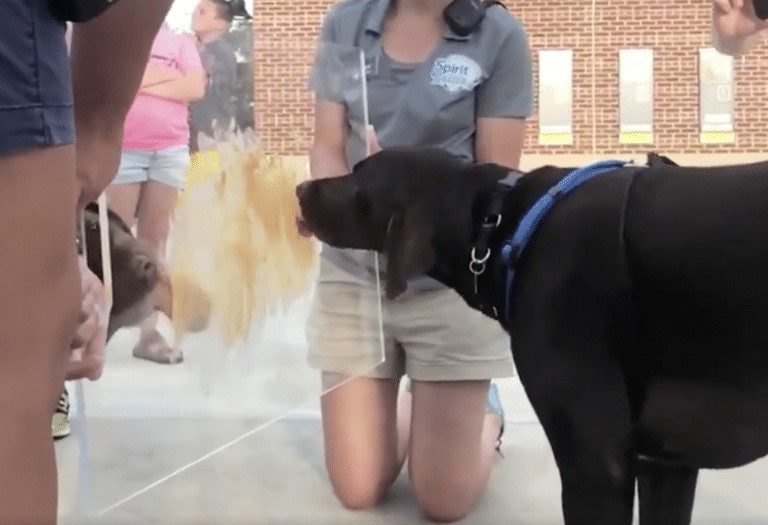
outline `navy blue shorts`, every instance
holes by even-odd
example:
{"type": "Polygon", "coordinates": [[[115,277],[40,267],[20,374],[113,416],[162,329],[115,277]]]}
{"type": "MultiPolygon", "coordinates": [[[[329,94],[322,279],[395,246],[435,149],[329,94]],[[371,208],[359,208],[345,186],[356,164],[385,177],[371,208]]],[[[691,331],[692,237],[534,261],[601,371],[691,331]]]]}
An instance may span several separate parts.
{"type": "Polygon", "coordinates": [[[75,138],[72,89],[65,35],[66,25],[52,17],[48,9],[48,0],[0,0],[0,154],[5,154],[32,147],[49,146],[74,143],[75,138]]]}

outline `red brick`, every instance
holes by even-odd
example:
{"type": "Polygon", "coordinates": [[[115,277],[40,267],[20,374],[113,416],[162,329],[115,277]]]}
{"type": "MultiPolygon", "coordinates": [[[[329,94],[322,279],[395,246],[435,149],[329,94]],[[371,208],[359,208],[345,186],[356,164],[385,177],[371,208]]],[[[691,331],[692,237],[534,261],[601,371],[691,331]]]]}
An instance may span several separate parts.
{"type": "MultiPolygon", "coordinates": [[[[537,50],[570,47],[574,52],[573,105],[574,145],[539,146],[536,115],[530,119],[524,153],[590,153],[593,141],[592,132],[594,123],[598,153],[625,154],[643,152],[652,147],[665,153],[738,152],[760,153],[766,149],[764,96],[768,90],[768,66],[768,46],[763,46],[734,61],[736,143],[724,145],[698,144],[699,128],[698,50],[710,44],[710,2],[682,0],[669,5],[655,1],[640,3],[627,0],[595,0],[595,31],[596,53],[592,79],[592,0],[554,0],[543,5],[539,0],[518,0],[506,2],[528,31],[534,62],[534,79],[537,74],[537,50]],[[623,47],[652,47],[654,51],[654,145],[623,145],[618,143],[618,50],[623,47]],[[592,112],[592,84],[596,87],[596,112],[592,112]]],[[[254,30],[255,110],[258,130],[269,153],[306,155],[311,139],[313,97],[307,86],[315,40],[324,14],[334,0],[304,0],[298,3],[279,0],[262,0],[255,3],[254,30]]]]}

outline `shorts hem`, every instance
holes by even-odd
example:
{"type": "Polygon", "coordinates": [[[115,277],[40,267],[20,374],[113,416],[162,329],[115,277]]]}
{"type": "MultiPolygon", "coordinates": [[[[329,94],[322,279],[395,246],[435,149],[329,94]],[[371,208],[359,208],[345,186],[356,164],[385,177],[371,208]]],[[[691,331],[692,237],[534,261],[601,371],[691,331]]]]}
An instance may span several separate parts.
{"type": "Polygon", "coordinates": [[[510,359],[500,359],[476,363],[443,365],[415,362],[411,361],[406,363],[406,373],[412,380],[423,381],[462,381],[498,379],[516,377],[514,362],[510,359]]]}
{"type": "Polygon", "coordinates": [[[387,378],[390,376],[382,372],[380,376],[375,371],[386,361],[370,359],[351,359],[320,355],[309,355],[307,360],[310,367],[324,372],[350,376],[387,378]]]}
{"type": "Polygon", "coordinates": [[[147,182],[149,178],[145,177],[118,176],[112,180],[111,184],[116,185],[133,184],[147,182]]]}
{"type": "Polygon", "coordinates": [[[10,154],[33,148],[50,147],[66,145],[75,144],[74,114],[73,105],[37,105],[18,108],[0,108],[0,154],[10,154]]]}

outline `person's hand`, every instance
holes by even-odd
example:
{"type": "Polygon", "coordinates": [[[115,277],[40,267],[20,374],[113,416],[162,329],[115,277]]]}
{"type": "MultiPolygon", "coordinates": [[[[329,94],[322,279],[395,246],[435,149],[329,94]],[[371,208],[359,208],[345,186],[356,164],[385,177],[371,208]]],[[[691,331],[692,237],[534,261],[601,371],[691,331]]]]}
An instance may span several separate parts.
{"type": "Polygon", "coordinates": [[[66,380],[73,380],[85,378],[94,381],[101,377],[104,366],[108,319],[106,300],[104,288],[98,277],[90,271],[83,257],[78,257],[82,288],[80,322],[71,345],[71,353],[80,353],[80,359],[70,359],[66,375],[66,380]]]}
{"type": "Polygon", "coordinates": [[[768,28],[768,21],[761,20],[756,16],[754,7],[753,0],[713,0],[713,22],[716,29],[720,36],[724,38],[735,38],[739,39],[751,36],[764,29],[768,28]]]}

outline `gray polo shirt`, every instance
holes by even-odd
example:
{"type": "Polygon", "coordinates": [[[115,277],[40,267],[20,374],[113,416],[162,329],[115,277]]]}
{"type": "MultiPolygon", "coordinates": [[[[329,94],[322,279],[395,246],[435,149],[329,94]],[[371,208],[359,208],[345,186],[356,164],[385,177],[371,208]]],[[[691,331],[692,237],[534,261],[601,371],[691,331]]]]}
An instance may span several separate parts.
{"type": "MultiPolygon", "coordinates": [[[[533,112],[533,90],[531,57],[526,30],[518,19],[501,6],[490,6],[479,29],[467,37],[458,36],[446,26],[442,40],[426,61],[419,64],[400,64],[388,57],[382,49],[381,33],[391,0],[344,0],[331,7],[324,20],[313,75],[313,87],[318,97],[345,104],[349,128],[346,147],[349,168],[365,156],[364,109],[362,83],[359,78],[360,48],[364,53],[369,120],[382,147],[413,146],[432,146],[442,148],[471,162],[474,158],[474,141],[477,118],[528,118],[533,112]]],[[[324,246],[322,256],[359,278],[370,279],[372,257],[368,254],[324,246]]],[[[442,286],[430,278],[420,278],[409,283],[409,288],[432,289],[442,286]]]]}

